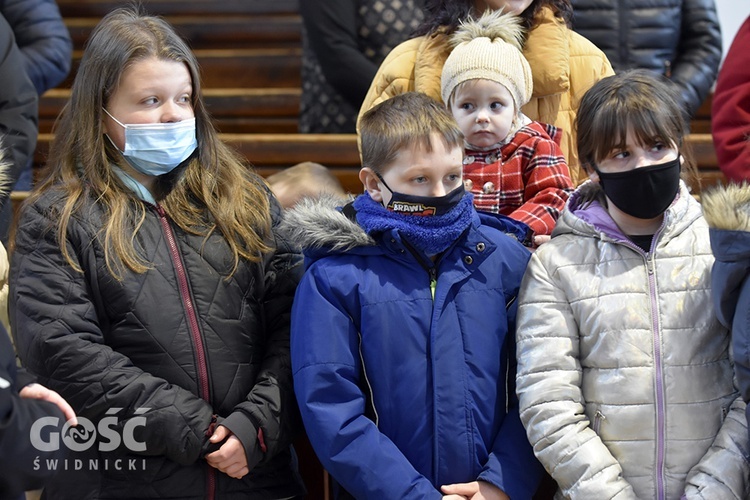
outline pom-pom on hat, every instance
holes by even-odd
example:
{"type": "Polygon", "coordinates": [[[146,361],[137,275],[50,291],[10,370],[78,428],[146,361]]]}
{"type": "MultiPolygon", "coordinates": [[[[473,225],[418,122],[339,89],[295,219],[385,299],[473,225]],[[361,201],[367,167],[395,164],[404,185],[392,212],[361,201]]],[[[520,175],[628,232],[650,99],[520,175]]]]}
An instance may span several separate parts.
{"type": "Polygon", "coordinates": [[[531,99],[533,84],[531,69],[521,50],[524,33],[520,18],[516,15],[499,11],[488,11],[478,19],[470,18],[462,22],[457,30],[450,38],[450,43],[454,47],[443,68],[441,79],[441,95],[444,103],[448,104],[453,92],[458,85],[469,80],[484,79],[496,82],[506,87],[513,97],[517,112],[531,99]]]}

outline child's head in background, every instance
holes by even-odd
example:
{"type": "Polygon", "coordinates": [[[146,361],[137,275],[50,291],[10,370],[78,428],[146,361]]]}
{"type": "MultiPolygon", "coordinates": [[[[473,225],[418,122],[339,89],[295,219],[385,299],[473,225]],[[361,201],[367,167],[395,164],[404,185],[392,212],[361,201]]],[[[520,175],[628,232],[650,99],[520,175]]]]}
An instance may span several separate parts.
{"type": "Polygon", "coordinates": [[[304,162],[287,168],[268,176],[266,179],[274,194],[283,208],[290,208],[294,206],[303,198],[314,198],[324,195],[331,195],[342,199],[346,197],[346,193],[338,179],[327,167],[313,162],[304,162]]]}

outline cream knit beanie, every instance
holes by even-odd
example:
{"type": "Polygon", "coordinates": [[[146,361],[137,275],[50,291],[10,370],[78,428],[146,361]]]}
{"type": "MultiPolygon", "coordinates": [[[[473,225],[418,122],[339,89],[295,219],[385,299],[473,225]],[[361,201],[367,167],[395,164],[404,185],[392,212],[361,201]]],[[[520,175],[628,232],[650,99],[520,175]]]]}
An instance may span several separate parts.
{"type": "Polygon", "coordinates": [[[450,38],[450,43],[454,47],[443,68],[441,79],[441,97],[447,106],[453,92],[458,85],[471,79],[484,79],[496,82],[506,87],[513,97],[517,111],[531,99],[533,87],[532,73],[529,65],[521,51],[523,32],[520,18],[512,13],[505,14],[499,11],[488,11],[477,20],[470,18],[462,22],[457,30],[450,38]]]}

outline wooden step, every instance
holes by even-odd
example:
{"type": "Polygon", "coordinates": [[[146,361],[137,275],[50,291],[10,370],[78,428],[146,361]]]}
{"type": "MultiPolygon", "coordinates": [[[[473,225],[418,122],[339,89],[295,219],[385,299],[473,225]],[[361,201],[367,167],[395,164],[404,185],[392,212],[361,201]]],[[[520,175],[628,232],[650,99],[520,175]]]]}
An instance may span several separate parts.
{"type": "MultiPolygon", "coordinates": [[[[301,48],[281,48],[279,49],[217,49],[195,50],[195,54],[201,67],[202,82],[205,88],[301,88],[301,48]]],[[[81,60],[82,51],[73,51],[73,66],[68,78],[58,87],[63,88],[70,87],[81,60]]]]}
{"type": "MultiPolygon", "coordinates": [[[[296,133],[298,129],[298,120],[300,93],[299,88],[210,88],[203,90],[205,103],[219,131],[226,133],[296,133]]],[[[70,97],[70,89],[51,89],[41,97],[39,108],[39,132],[50,133],[55,120],[70,97]]]]}
{"type": "MultiPolygon", "coordinates": [[[[361,185],[358,178],[360,163],[355,134],[220,134],[221,138],[246,158],[249,163],[262,175],[266,176],[292,165],[306,161],[313,161],[329,167],[342,183],[344,189],[354,192],[361,192],[361,185]]],[[[34,160],[35,178],[41,177],[53,134],[39,134],[34,160]]]]}
{"type": "MultiPolygon", "coordinates": [[[[230,134],[222,133],[220,138],[241,153],[255,168],[282,168],[306,161],[313,161],[330,167],[353,168],[359,169],[360,161],[355,134],[230,134]]],[[[34,166],[41,167],[46,160],[50,144],[53,138],[53,134],[39,134],[34,166]]]]}
{"type": "Polygon", "coordinates": [[[696,112],[694,117],[691,119],[690,128],[691,133],[710,134],[711,132],[711,111],[713,92],[711,92],[696,112]]]}
{"type": "MultiPolygon", "coordinates": [[[[166,16],[187,15],[210,16],[249,14],[295,14],[299,12],[299,0],[140,0],[140,3],[148,14],[166,16]]],[[[57,3],[64,18],[71,17],[96,17],[100,18],[116,8],[128,6],[133,4],[132,0],[57,0],[57,3]]]]}
{"type": "Polygon", "coordinates": [[[312,161],[331,167],[348,167],[360,169],[360,160],[357,145],[357,139],[355,134],[221,134],[221,138],[240,152],[254,165],[258,167],[284,167],[307,161],[312,161]]]}
{"type": "MultiPolygon", "coordinates": [[[[204,49],[237,48],[290,48],[301,47],[301,18],[297,15],[239,15],[231,17],[223,16],[210,17],[202,16],[176,16],[165,18],[187,42],[193,50],[204,49]]],[[[101,19],[97,17],[64,18],[73,41],[74,49],[82,50],[93,29],[101,19]]]]}

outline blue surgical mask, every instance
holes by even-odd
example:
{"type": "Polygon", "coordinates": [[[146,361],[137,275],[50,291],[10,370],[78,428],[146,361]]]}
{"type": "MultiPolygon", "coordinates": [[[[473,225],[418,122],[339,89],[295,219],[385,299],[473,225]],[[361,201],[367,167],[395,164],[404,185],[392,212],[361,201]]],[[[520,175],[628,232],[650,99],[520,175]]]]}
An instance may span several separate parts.
{"type": "Polygon", "coordinates": [[[130,165],[142,174],[153,176],[159,176],[170,172],[193,154],[197,147],[196,126],[195,118],[170,123],[124,124],[119,121],[104,109],[107,114],[125,130],[125,142],[123,155],[130,165]]]}

